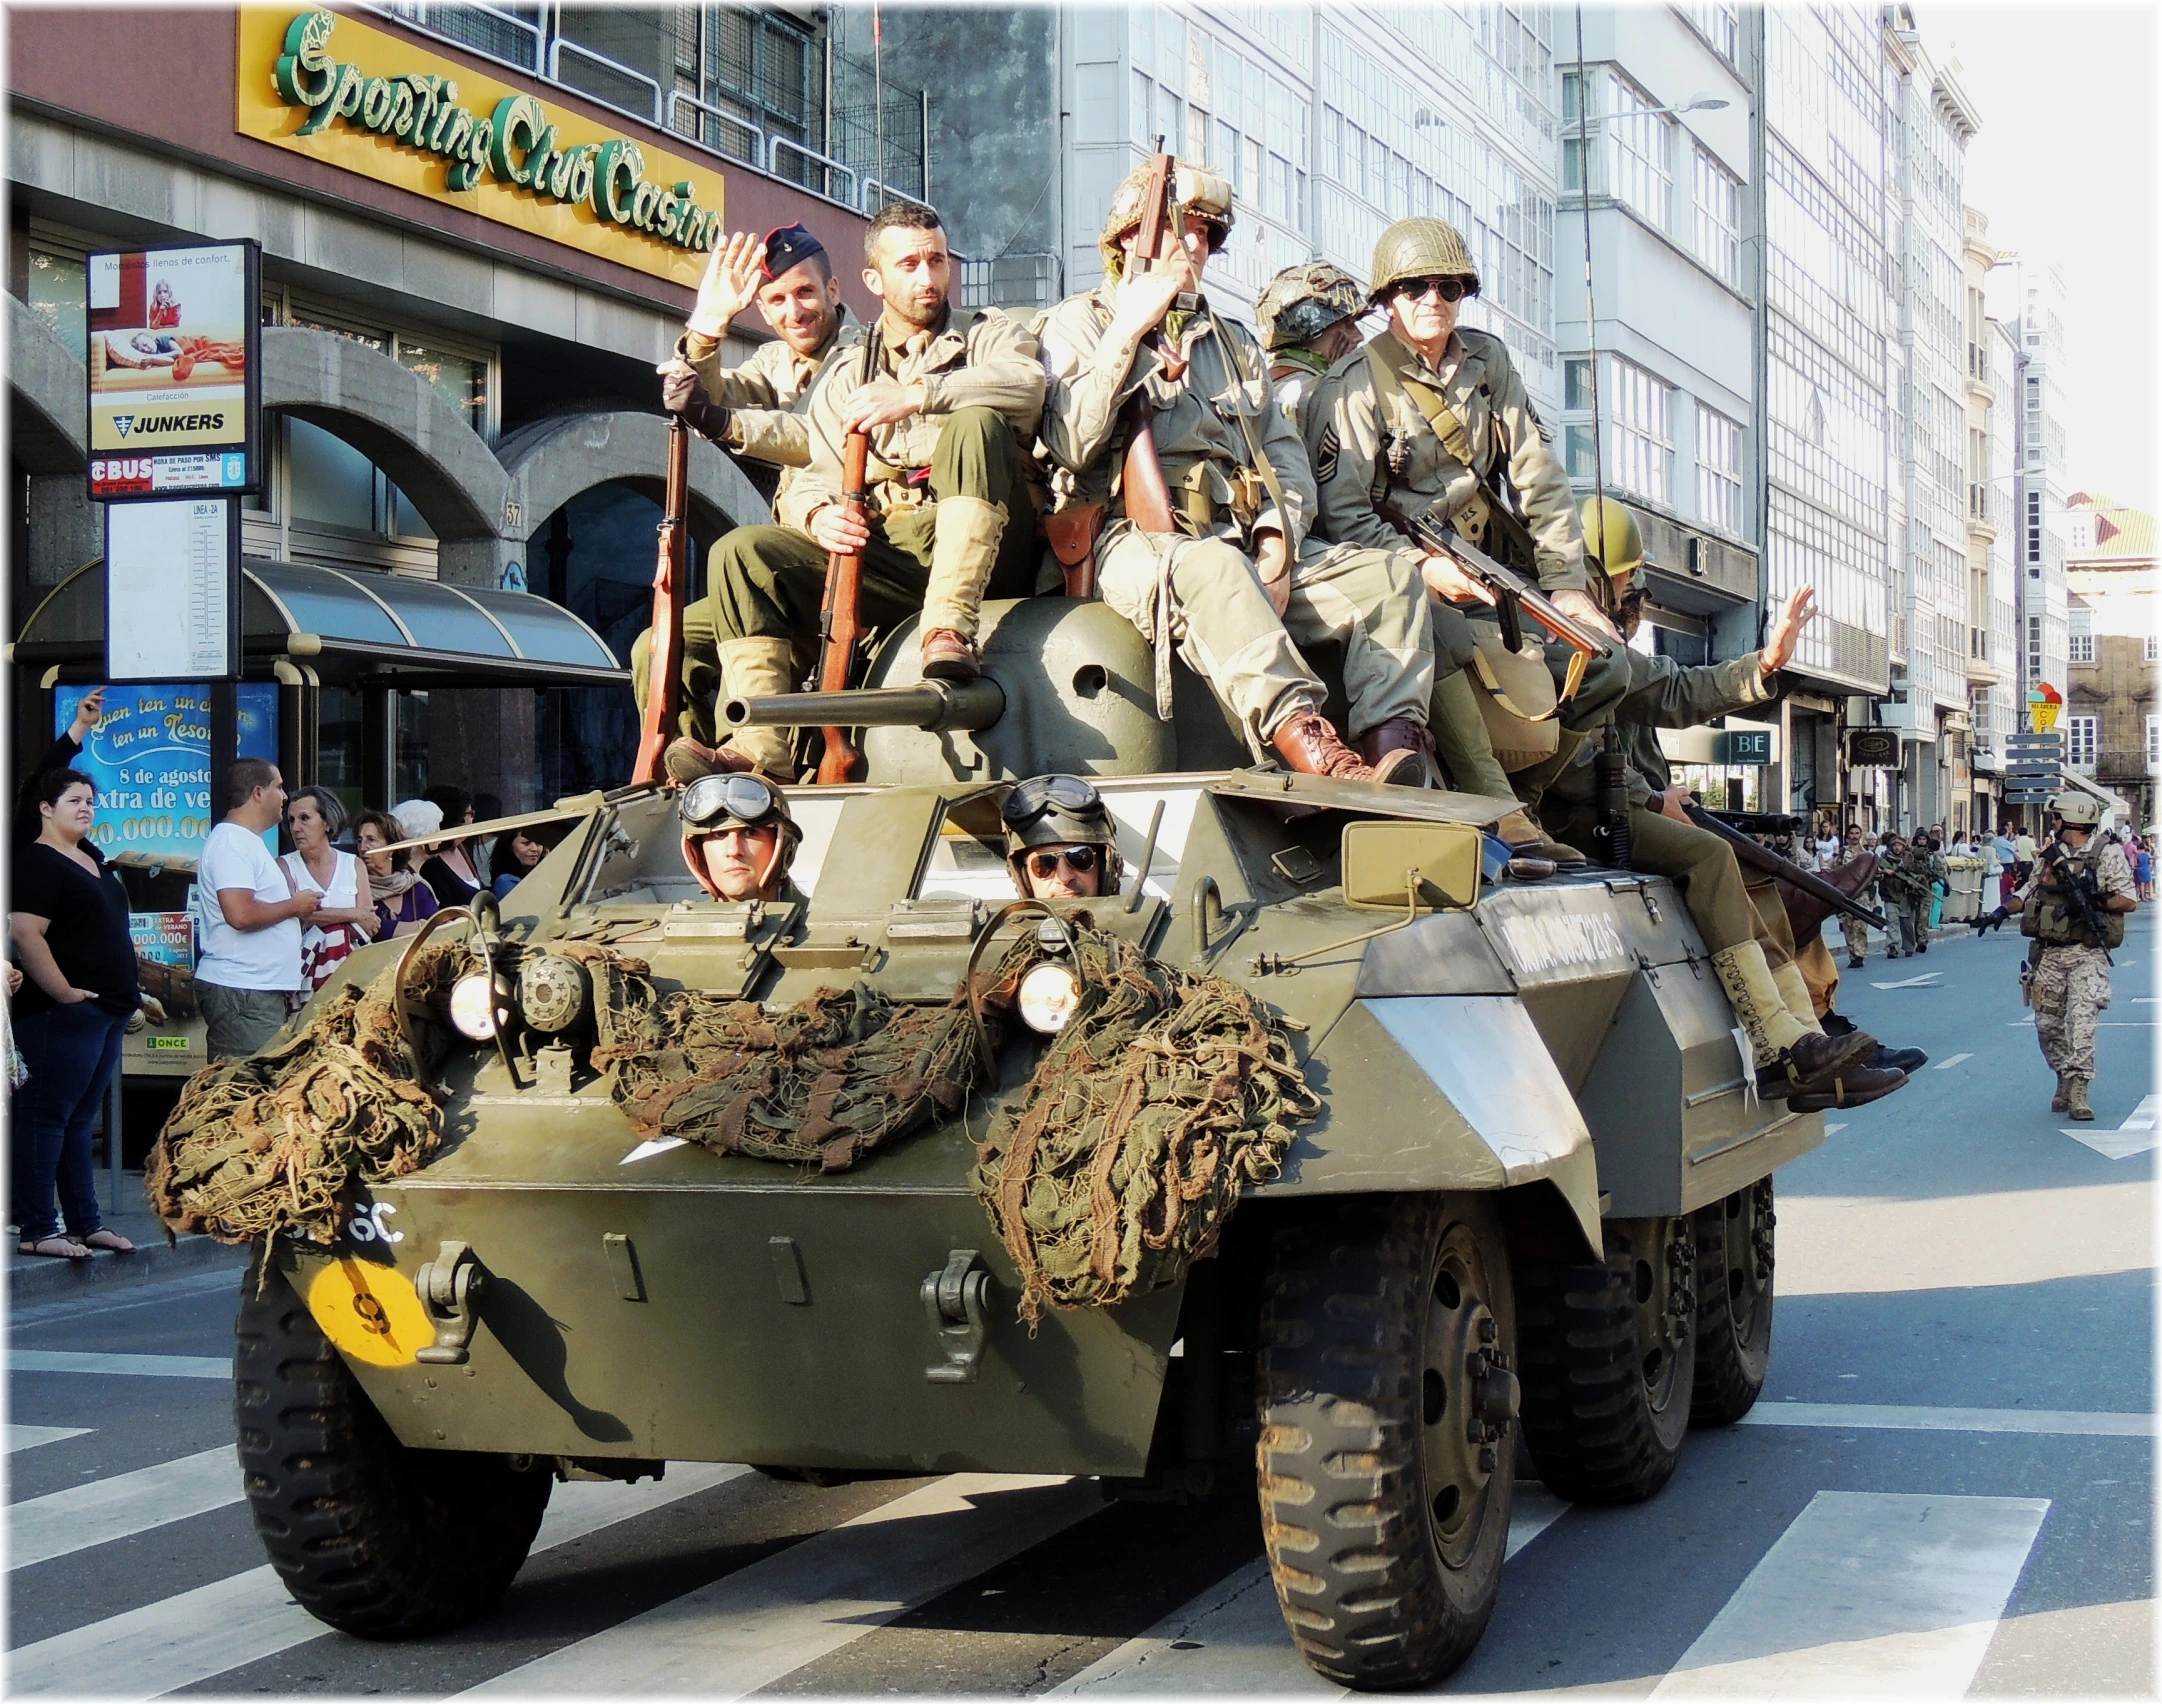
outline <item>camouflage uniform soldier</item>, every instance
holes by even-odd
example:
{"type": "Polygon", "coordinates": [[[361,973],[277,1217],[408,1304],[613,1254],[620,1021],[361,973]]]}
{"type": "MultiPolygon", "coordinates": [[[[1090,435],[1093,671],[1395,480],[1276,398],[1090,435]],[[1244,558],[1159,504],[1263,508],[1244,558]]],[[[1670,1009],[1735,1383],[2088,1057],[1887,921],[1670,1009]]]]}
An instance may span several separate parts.
{"type": "Polygon", "coordinates": [[[1927,950],[1927,915],[1934,874],[1924,835],[1912,843],[1896,834],[1891,842],[1889,859],[1878,883],[1890,924],[1888,957],[1913,956],[1927,950]]]}
{"type": "MultiPolygon", "coordinates": [[[[738,232],[714,250],[676,354],[661,367],[664,407],[725,450],[739,457],[780,468],[778,496],[810,456],[804,416],[811,386],[829,358],[862,330],[844,303],[826,249],[801,223],[772,230],[762,239],[738,232]],[[732,321],[753,304],[776,335],[739,368],[722,365],[723,338],[732,321]]],[[[722,679],[710,610],[701,602],[683,611],[681,733],[710,748],[718,736],[711,716],[722,679]]],[[[650,629],[634,640],[631,661],[634,695],[642,713],[645,706],[651,638],[650,629]]]]}
{"type": "MultiPolygon", "coordinates": [[[[1849,968],[1863,968],[1866,956],[1869,924],[1859,918],[1843,913],[1841,921],[1849,958],[1849,968]]],[[[1859,824],[1849,824],[1844,837],[1843,860],[1850,861],[1862,855],[1865,849],[1863,834],[1859,824]]],[[[1869,889],[1874,893],[1878,885],[1873,880],[1869,889]]],[[[1858,893],[1857,898],[1866,899],[1868,895],[1858,893]]]]}
{"type": "Polygon", "coordinates": [[[1067,510],[1104,517],[1093,555],[1100,594],[1157,647],[1157,712],[1169,719],[1171,647],[1209,682],[1258,758],[1273,754],[1294,770],[1339,778],[1427,784],[1425,715],[1432,687],[1432,656],[1424,613],[1408,561],[1389,551],[1301,554],[1314,503],[1312,479],[1298,435],[1274,403],[1263,356],[1243,327],[1218,317],[1200,293],[1201,273],[1231,227],[1229,185],[1180,164],[1173,193],[1197,226],[1182,243],[1170,221],[1151,270],[1127,270],[1143,217],[1148,170],[1133,172],[1116,192],[1100,241],[1107,281],[1053,309],[1041,333],[1053,385],[1041,436],[1051,459],[1074,477],[1067,510]],[[1157,455],[1175,514],[1171,533],[1145,533],[1128,518],[1122,470],[1129,400],[1144,393],[1157,455]],[[1320,712],[1327,691],[1298,648],[1327,639],[1344,646],[1343,683],[1363,753],[1351,751],[1320,712]]]}
{"type": "Polygon", "coordinates": [[[1360,346],[1359,319],[1366,305],[1356,280],[1344,270],[1326,262],[1310,262],[1280,271],[1266,286],[1255,311],[1278,404],[1304,441],[1310,404],[1332,363],[1360,346]]]}
{"type": "Polygon", "coordinates": [[[2067,793],[2052,802],[2062,819],[2060,855],[2045,858],[2023,912],[2022,931],[2038,943],[2029,988],[2040,1048],[2059,1081],[2051,1110],[2067,1112],[2076,1122],[2094,1119],[2086,1093],[2095,1069],[2094,1046],[2099,1013],[2110,1005],[2109,949],[2123,941],[2123,916],[2137,909],[2136,888],[2128,860],[2119,846],[2092,838],[2100,816],[2098,802],[2088,795],[2067,793]],[[2099,934],[2076,918],[2064,895],[2073,882],[2092,877],[2099,934]]]}

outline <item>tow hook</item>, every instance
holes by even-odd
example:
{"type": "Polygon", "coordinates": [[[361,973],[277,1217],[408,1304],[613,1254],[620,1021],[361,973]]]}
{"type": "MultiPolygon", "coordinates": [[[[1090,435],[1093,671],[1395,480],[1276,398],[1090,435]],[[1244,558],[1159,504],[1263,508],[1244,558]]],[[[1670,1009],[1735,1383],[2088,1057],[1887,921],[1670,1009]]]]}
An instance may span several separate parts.
{"type": "Polygon", "coordinates": [[[488,1273],[466,1242],[441,1241],[436,1258],[422,1265],[415,1276],[415,1287],[430,1323],[436,1328],[435,1343],[419,1350],[415,1359],[426,1364],[452,1365],[465,1363],[489,1280],[488,1273]]]}
{"type": "Polygon", "coordinates": [[[986,1337],[990,1275],[976,1249],[953,1249],[944,1268],[926,1275],[919,1292],[944,1358],[925,1369],[924,1378],[933,1383],[960,1384],[977,1382],[986,1337]]]}

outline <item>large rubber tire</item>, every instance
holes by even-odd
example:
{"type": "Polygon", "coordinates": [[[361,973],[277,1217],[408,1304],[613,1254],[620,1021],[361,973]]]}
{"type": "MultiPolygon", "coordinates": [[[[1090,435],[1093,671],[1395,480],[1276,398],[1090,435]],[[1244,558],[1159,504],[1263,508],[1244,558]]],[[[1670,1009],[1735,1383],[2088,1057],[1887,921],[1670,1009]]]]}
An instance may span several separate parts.
{"type": "Polygon", "coordinates": [[[1696,1245],[1698,1313],[1695,1382],[1691,1408],[1691,1424],[1703,1427],[1728,1426],[1740,1420],[1757,1402],[1768,1374],[1774,1311],[1773,1184],[1769,1176],[1699,1210],[1692,1218],[1696,1245]]]}
{"type": "Polygon", "coordinates": [[[351,1634],[380,1639],[413,1639],[470,1622],[493,1606],[519,1571],[536,1534],[554,1482],[547,1471],[516,1471],[499,1456],[411,1449],[400,1444],[290,1286],[274,1272],[260,1298],[252,1269],[236,1322],[235,1411],[239,1458],[254,1523],[272,1565],[295,1600],[319,1620],[351,1634]]]}
{"type": "Polygon", "coordinates": [[[1515,1317],[1505,1243],[1492,1202],[1480,1194],[1352,1199],[1321,1221],[1279,1231],[1273,1242],[1264,1288],[1259,1367],[1259,1494],[1271,1573],[1292,1639],[1309,1666],[1333,1681],[1364,1690],[1430,1685],[1455,1669],[1475,1647],[1491,1615],[1505,1555],[1512,1494],[1515,1317]]]}
{"type": "Polygon", "coordinates": [[[1612,1504],[1640,1501],[1656,1493],[1673,1474],[1689,1424],[1695,1367],[1694,1246],[1686,1217],[1606,1221],[1604,1263],[1578,1266],[1519,1265],[1516,1277],[1525,1441],[1542,1480],[1553,1493],[1571,1501],[1612,1504]]]}

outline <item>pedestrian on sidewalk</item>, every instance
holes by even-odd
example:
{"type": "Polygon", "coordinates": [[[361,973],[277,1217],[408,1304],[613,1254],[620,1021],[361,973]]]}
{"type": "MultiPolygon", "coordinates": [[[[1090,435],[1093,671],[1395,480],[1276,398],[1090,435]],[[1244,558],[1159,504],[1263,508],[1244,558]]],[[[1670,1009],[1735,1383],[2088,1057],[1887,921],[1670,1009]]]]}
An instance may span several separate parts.
{"type": "Polygon", "coordinates": [[[411,867],[411,850],[398,844],[440,827],[432,815],[415,831],[409,831],[393,814],[370,810],[355,820],[355,842],[366,864],[377,920],[376,939],[387,939],[412,932],[438,909],[434,894],[411,867]]]}
{"type": "Polygon", "coordinates": [[[261,1050],[289,1016],[288,996],[305,988],[301,970],[302,933],[322,902],[319,892],[298,890],[262,838],[279,823],[287,799],[278,766],[261,759],[240,759],[226,773],[227,814],[210,832],[197,866],[197,906],[202,932],[202,955],[195,974],[195,987],[207,1030],[206,1047],[212,1060],[249,1056],[261,1050]]]}
{"type": "Polygon", "coordinates": [[[302,933],[301,970],[306,990],[320,989],[355,948],[372,940],[377,922],[367,871],[357,856],[332,844],[345,827],[344,807],[327,789],[312,785],[289,798],[284,822],[297,850],[279,859],[296,892],[314,891],[319,897],[319,906],[302,933]]]}
{"type": "Polygon", "coordinates": [[[2009,907],[2012,894],[2020,879],[2017,868],[2017,851],[2011,822],[2007,820],[2000,823],[1995,838],[1991,841],[1992,853],[1998,865],[1998,883],[1997,906],[2009,907]]]}
{"type": "Polygon", "coordinates": [[[18,853],[36,841],[44,829],[37,789],[42,777],[73,765],[102,719],[105,689],[102,685],[90,690],[78,703],[71,726],[55,742],[24,779],[17,796],[10,845],[18,853]]]}
{"type": "Polygon", "coordinates": [[[2154,894],[2153,869],[2153,854],[2150,837],[2135,836],[2132,841],[2134,873],[2138,897],[2144,901],[2152,901],[2154,894]]]}
{"type": "Polygon", "coordinates": [[[139,987],[126,892],[88,837],[95,823],[96,787],[90,778],[68,767],[42,774],[34,791],[42,832],[15,858],[8,933],[26,975],[11,1009],[16,1041],[28,1074],[12,1105],[11,1177],[20,1254],[88,1261],[96,1248],[128,1253],[135,1245],[102,1224],[91,1158],[91,1132],[120,1064],[122,1041],[129,1019],[145,1003],[139,987]]]}
{"type": "Polygon", "coordinates": [[[2084,1122],[2094,1118],[2086,1093],[2095,1071],[2094,1044],[2100,1012],[2110,1005],[2109,949],[2123,942],[2123,917],[2138,908],[2132,871],[2120,847],[2094,837],[2100,817],[2099,802],[2084,793],[2060,794],[2051,807],[2060,814],[2059,844],[2043,857],[2035,885],[2024,906],[2021,931],[2037,942],[2028,989],[2042,1053],[2059,1080],[2051,1108],[2084,1122]],[[2071,889],[2088,884],[2094,914],[2091,923],[2071,897],[2071,889]]]}
{"type": "MultiPolygon", "coordinates": [[[[466,839],[448,839],[435,846],[420,867],[421,878],[431,887],[440,908],[453,908],[469,904],[485,888],[466,839]]],[[[469,797],[459,787],[444,785],[428,789],[420,802],[433,805],[440,811],[442,827],[455,831],[475,821],[469,797]]],[[[399,806],[397,814],[404,815],[404,806],[399,806]]]]}

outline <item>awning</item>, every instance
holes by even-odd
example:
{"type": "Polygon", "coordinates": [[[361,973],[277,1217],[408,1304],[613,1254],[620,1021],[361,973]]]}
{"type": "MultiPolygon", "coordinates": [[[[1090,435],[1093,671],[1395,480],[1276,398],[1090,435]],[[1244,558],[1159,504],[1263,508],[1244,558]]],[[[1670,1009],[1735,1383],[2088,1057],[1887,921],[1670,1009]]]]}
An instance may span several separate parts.
{"type": "MultiPolygon", "coordinates": [[[[392,685],[404,688],[527,685],[623,686],[629,675],[600,637],[568,610],[536,595],[454,585],[376,571],[292,564],[251,557],[243,559],[242,655],[250,678],[270,678],[282,661],[329,685],[392,685]]],[[[52,590],[29,617],[7,655],[22,667],[103,668],[105,636],[105,569],[100,561],[79,570],[52,590]]]]}
{"type": "Polygon", "coordinates": [[[2089,794],[2100,802],[2106,812],[2114,812],[2127,826],[2132,823],[2134,815],[2131,805],[2120,795],[2070,768],[2063,770],[2063,779],[2067,787],[2089,794]]]}

